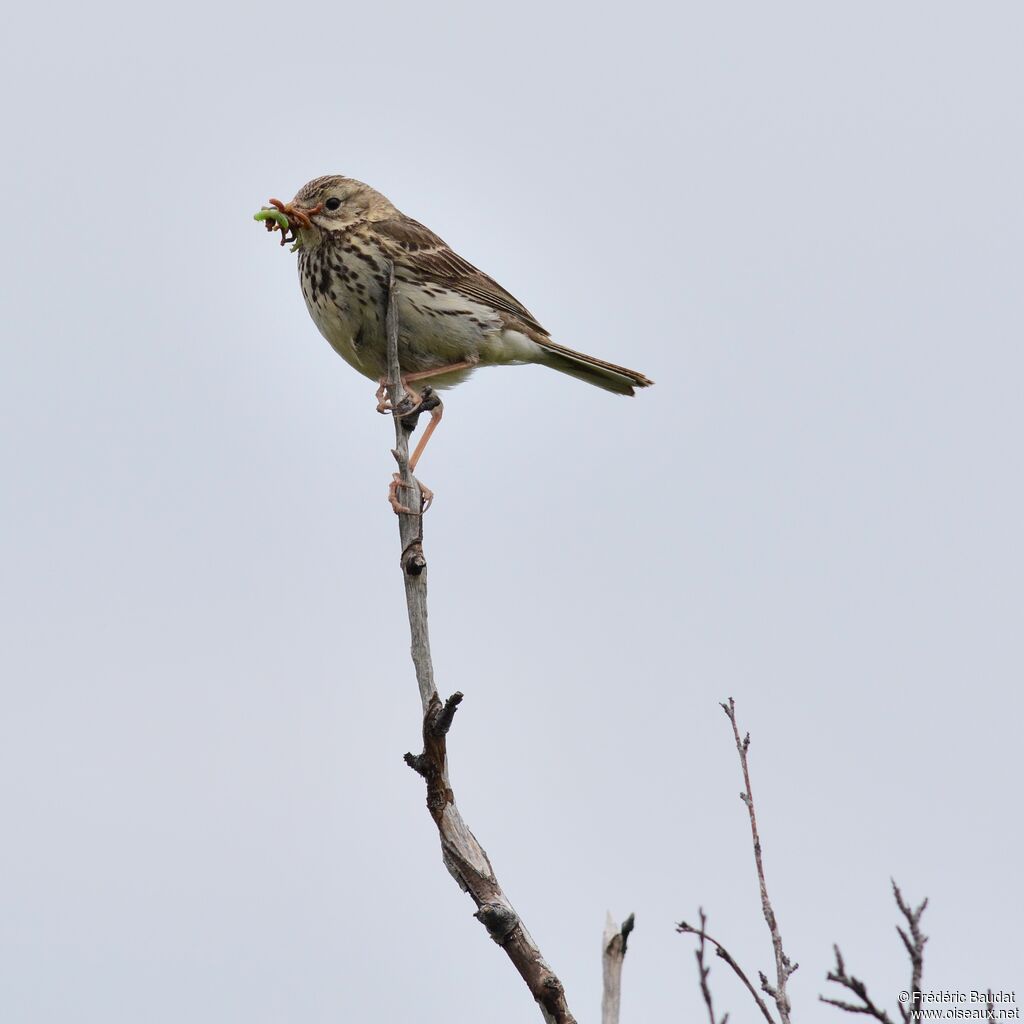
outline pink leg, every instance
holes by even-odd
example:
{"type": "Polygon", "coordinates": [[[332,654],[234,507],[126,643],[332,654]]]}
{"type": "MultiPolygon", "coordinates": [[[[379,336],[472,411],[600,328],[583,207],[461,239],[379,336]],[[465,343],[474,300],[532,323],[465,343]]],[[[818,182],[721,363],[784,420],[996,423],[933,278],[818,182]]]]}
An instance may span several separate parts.
{"type": "Polygon", "coordinates": [[[441,420],[443,413],[443,406],[439,403],[435,408],[431,410],[431,421],[425,429],[421,438],[409,462],[409,469],[413,473],[420,458],[430,438],[441,420]]]}
{"type": "Polygon", "coordinates": [[[428,370],[411,373],[403,376],[403,383],[414,380],[421,380],[459,370],[472,368],[478,364],[479,360],[467,360],[428,370]]]}
{"type": "MultiPolygon", "coordinates": [[[[459,362],[428,370],[403,375],[402,384],[409,394],[410,399],[417,405],[422,401],[421,396],[408,383],[414,380],[422,380],[463,369],[469,369],[476,365],[478,360],[459,362]]],[[[438,398],[438,403],[431,411],[431,421],[424,431],[409,461],[409,473],[413,473],[430,438],[440,422],[443,415],[443,407],[438,398]]],[[[389,487],[389,502],[396,514],[414,514],[413,510],[402,504],[398,496],[399,488],[403,486],[400,475],[395,473],[389,487]]],[[[390,402],[387,397],[388,378],[381,378],[376,394],[378,411],[382,413],[392,411],[390,402]]],[[[433,492],[419,482],[424,512],[429,508],[434,498],[433,492]]]]}

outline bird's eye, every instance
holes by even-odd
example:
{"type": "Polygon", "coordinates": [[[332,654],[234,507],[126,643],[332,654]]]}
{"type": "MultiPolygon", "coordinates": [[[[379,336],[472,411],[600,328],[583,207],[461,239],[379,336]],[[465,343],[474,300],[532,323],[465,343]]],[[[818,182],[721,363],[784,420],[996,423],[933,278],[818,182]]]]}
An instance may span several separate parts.
{"type": "Polygon", "coordinates": [[[325,201],[325,208],[329,211],[335,211],[339,209],[342,204],[342,200],[336,197],[332,197],[325,201]]]}

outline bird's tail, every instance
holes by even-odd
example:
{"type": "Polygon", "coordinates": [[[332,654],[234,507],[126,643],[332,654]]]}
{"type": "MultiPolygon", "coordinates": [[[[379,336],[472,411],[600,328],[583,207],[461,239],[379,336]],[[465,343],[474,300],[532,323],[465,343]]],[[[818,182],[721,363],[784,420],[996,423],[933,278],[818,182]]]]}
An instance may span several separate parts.
{"type": "Polygon", "coordinates": [[[537,338],[545,353],[544,364],[566,374],[617,394],[632,396],[635,388],[650,387],[654,382],[641,373],[561,346],[547,339],[537,338]]]}

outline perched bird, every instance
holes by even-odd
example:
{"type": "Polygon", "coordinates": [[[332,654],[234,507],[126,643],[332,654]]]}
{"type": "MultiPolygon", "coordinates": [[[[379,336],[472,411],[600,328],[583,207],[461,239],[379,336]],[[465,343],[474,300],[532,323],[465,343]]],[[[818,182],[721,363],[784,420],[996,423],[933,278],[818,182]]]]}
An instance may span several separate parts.
{"type": "MultiPolygon", "coordinates": [[[[298,269],[304,299],[313,321],[334,349],[355,369],[378,383],[378,410],[387,411],[384,391],[388,373],[385,317],[389,272],[393,265],[399,325],[399,355],[403,384],[418,398],[410,382],[428,380],[433,389],[446,389],[466,379],[477,367],[537,363],[624,396],[654,383],[641,373],[556,344],[529,310],[496,282],[462,258],[432,231],[399,211],[387,198],[362,182],[341,175],[318,177],[302,187],[290,203],[270,199],[271,206],[289,219],[282,242],[293,239],[298,247],[298,269]]],[[[439,403],[409,465],[413,470],[440,417],[439,403]]]]}

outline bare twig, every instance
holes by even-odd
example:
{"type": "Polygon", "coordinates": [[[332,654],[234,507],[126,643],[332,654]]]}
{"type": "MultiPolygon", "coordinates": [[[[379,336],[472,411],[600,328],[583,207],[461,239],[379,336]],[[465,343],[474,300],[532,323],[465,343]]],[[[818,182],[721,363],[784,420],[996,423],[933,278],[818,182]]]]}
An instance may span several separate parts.
{"type": "Polygon", "coordinates": [[[547,1024],[576,1024],[566,1002],[563,986],[545,960],[500,886],[487,855],[461,817],[456,805],[448,774],[446,736],[463,695],[456,693],[442,704],[434,682],[427,621],[427,567],[422,544],[422,494],[408,469],[408,439],[415,425],[415,411],[410,408],[402,387],[398,354],[398,314],[393,266],[390,270],[386,319],[389,375],[388,391],[395,422],[399,490],[413,498],[398,515],[402,550],[401,559],[412,642],[411,650],[423,709],[423,753],[406,755],[406,762],[427,781],[427,805],[440,835],[443,862],[463,890],[469,893],[477,906],[476,917],[482,922],[493,940],[503,948],[536,1000],[547,1024]]]}
{"type": "MultiPolygon", "coordinates": [[[[912,1012],[919,1007],[923,966],[923,953],[927,938],[920,929],[920,921],[928,902],[927,898],[915,908],[906,903],[897,884],[892,880],[893,893],[898,907],[907,923],[909,934],[897,924],[897,931],[911,961],[912,977],[907,1001],[898,1007],[904,1024],[910,1024],[912,1012]]],[[[868,993],[865,983],[854,976],[847,974],[844,961],[838,946],[834,946],[836,965],[827,975],[827,980],[839,985],[855,995],[860,1001],[859,1005],[819,995],[820,1001],[852,1013],[867,1015],[884,1024],[894,1024],[887,1013],[873,1002],[868,993]]]]}
{"type": "Polygon", "coordinates": [[[759,972],[762,990],[774,999],[777,1006],[782,1024],[790,1024],[790,1003],[787,992],[787,980],[798,968],[800,964],[791,962],[784,951],[782,939],[775,914],[767,892],[761,845],[758,831],[749,773],[747,756],[750,743],[749,732],[741,740],[735,713],[735,700],[730,697],[727,703],[720,704],[731,723],[736,746],[740,759],[745,789],[740,795],[748,810],[763,913],[770,932],[776,964],[776,985],[771,985],[765,975],[759,972]]]}
{"type": "Polygon", "coordinates": [[[923,953],[927,938],[920,930],[920,920],[928,903],[927,897],[914,910],[906,903],[896,882],[891,879],[892,888],[895,900],[908,925],[910,936],[897,925],[897,931],[911,961],[912,973],[910,989],[911,1000],[905,1007],[902,1003],[899,1008],[904,1024],[909,1024],[911,1017],[911,1010],[916,1008],[916,1001],[921,990],[923,967],[923,953]]]}
{"type": "Polygon", "coordinates": [[[705,940],[715,947],[716,955],[727,963],[741,980],[750,993],[768,1024],[776,1024],[766,1004],[749,978],[724,946],[705,931],[706,918],[702,909],[700,910],[701,924],[699,929],[684,921],[677,924],[677,933],[694,934],[701,939],[701,948],[698,952],[698,962],[701,975],[702,992],[705,992],[705,1001],[713,1020],[713,1009],[711,1004],[710,993],[706,991],[706,973],[703,962],[703,944],[705,940]]]}
{"type": "Polygon", "coordinates": [[[630,914],[620,927],[608,913],[602,940],[603,993],[602,1002],[602,1024],[618,1024],[620,1011],[621,987],[621,976],[628,938],[635,925],[635,914],[630,914]]]}
{"type": "Polygon", "coordinates": [[[859,979],[846,973],[845,964],[838,946],[833,946],[837,964],[834,969],[827,974],[827,980],[836,983],[851,992],[861,1000],[861,1006],[840,1000],[819,996],[820,1001],[851,1013],[867,1015],[884,1024],[893,1024],[891,1018],[871,1000],[864,983],[859,979]]]}
{"type": "MultiPolygon", "coordinates": [[[[797,969],[799,965],[790,961],[784,951],[777,921],[767,892],[761,847],[750,780],[747,755],[750,743],[749,733],[741,740],[736,719],[735,702],[730,696],[727,703],[720,704],[730,721],[737,750],[739,754],[745,789],[740,795],[748,810],[763,912],[771,935],[777,970],[776,985],[771,985],[763,972],[758,972],[761,990],[772,998],[778,1010],[780,1024],[790,1024],[790,1003],[786,989],[788,979],[797,969]]],[[[700,909],[701,925],[698,929],[682,921],[677,927],[678,932],[695,934],[700,938],[700,946],[696,952],[701,988],[711,1024],[724,1024],[727,1015],[719,1023],[715,1018],[711,994],[707,979],[710,969],[704,963],[704,946],[705,940],[715,945],[716,955],[728,963],[746,987],[769,1024],[777,1024],[768,1007],[746,974],[722,945],[705,931],[706,917],[700,909]]]]}
{"type": "Polygon", "coordinates": [[[709,1016],[709,1024],[727,1024],[728,1018],[728,1013],[724,1014],[719,1022],[716,1017],[714,1012],[712,995],[707,980],[711,968],[705,965],[706,930],[706,916],[702,908],[698,908],[701,923],[699,936],[700,940],[699,945],[695,953],[699,973],[701,990],[709,1016]]]}

